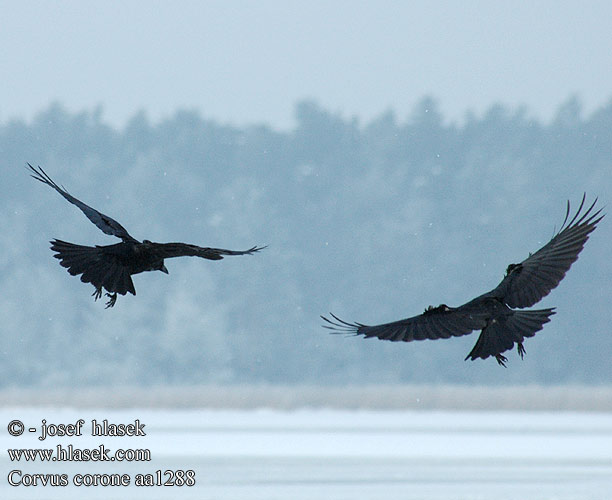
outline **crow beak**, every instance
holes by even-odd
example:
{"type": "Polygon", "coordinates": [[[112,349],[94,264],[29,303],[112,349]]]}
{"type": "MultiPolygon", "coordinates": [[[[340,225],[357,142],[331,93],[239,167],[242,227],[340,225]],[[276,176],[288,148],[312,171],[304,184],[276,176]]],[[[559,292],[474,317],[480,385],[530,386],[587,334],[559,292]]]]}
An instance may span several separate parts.
{"type": "Polygon", "coordinates": [[[169,274],[169,272],[166,267],[165,265],[162,265],[161,269],[159,270],[166,274],[169,274]]]}

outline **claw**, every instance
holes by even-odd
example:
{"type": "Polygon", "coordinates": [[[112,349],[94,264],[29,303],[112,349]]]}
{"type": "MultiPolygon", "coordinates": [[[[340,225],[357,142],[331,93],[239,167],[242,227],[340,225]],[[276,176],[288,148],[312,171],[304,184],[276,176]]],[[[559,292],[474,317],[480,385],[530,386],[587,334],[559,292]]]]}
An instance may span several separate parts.
{"type": "Polygon", "coordinates": [[[495,357],[499,365],[506,367],[507,358],[504,356],[500,354],[496,354],[495,357]]]}
{"type": "Polygon", "coordinates": [[[110,308],[114,306],[117,299],[117,293],[109,294],[111,293],[106,293],[106,297],[107,295],[109,298],[108,302],[106,304],[106,309],[110,308]]]}
{"type": "Polygon", "coordinates": [[[100,297],[101,299],[102,293],[102,288],[96,288],[96,289],[92,295],[93,296],[95,301],[97,301],[100,297]]]}
{"type": "Polygon", "coordinates": [[[526,354],[525,348],[524,348],[522,343],[519,342],[517,345],[518,353],[520,355],[521,359],[523,359],[525,352],[526,354]]]}

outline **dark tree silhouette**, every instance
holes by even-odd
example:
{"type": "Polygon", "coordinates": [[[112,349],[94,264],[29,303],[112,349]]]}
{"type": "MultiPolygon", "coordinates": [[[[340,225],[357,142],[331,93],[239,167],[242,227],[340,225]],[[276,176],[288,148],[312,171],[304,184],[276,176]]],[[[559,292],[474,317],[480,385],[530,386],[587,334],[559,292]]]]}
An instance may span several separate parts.
{"type": "Polygon", "coordinates": [[[333,320],[321,316],[329,325],[323,325],[337,333],[351,333],[369,338],[374,337],[384,340],[409,342],[415,340],[447,338],[466,335],[475,330],[482,330],[474,347],[465,359],[486,358],[493,355],[499,364],[505,366],[507,358],[501,354],[516,345],[521,359],[525,352],[523,342],[525,338],[534,336],[555,313],[553,308],[525,311],[512,309],[529,307],[538,302],[559,284],[583,248],[590,234],[605,214],[600,215],[602,209],[594,211],[597,198],[581,216],[587,195],[583,195],[580,207],[568,224],[570,205],[568,200],[565,219],[557,234],[543,247],[520,263],[508,265],[504,279],[496,288],[456,308],[443,304],[437,307],[429,306],[421,315],[389,323],[373,326],[346,322],[331,314],[333,320]]]}
{"type": "Polygon", "coordinates": [[[78,207],[90,221],[106,234],[120,238],[123,242],[111,245],[93,247],[78,245],[55,239],[51,241],[51,249],[56,252],[55,256],[71,275],[81,275],[81,282],[90,283],[95,287],[94,295],[95,300],[101,297],[103,288],[107,291],[108,300],[106,307],[113,307],[117,299],[117,294],[136,293],[131,276],[146,271],[159,271],[169,274],[164,264],[164,259],[186,256],[195,256],[211,260],[219,260],[228,255],[239,255],[252,254],[264,248],[256,246],[244,251],[238,251],[216,248],[200,247],[195,245],[182,243],[156,243],[146,240],[140,242],[131,236],[123,226],[113,219],[92,208],[71,195],[64,188],[57,185],[40,166],[36,169],[27,163],[33,178],[53,188],[68,201],[78,207]]]}

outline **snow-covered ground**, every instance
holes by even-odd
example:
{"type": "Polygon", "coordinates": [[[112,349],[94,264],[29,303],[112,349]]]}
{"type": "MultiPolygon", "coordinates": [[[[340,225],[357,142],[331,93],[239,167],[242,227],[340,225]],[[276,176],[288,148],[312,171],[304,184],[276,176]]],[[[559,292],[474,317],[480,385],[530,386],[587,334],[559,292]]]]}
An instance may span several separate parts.
{"type": "Polygon", "coordinates": [[[612,493],[612,413],[373,411],[351,411],[308,409],[292,411],[262,410],[241,411],[209,410],[113,410],[26,408],[4,408],[0,410],[0,450],[0,498],[106,498],[293,499],[571,499],[608,499],[612,493]],[[18,461],[10,461],[7,449],[44,448],[56,450],[57,444],[82,449],[106,446],[112,456],[117,449],[150,449],[151,461],[136,462],[18,461]],[[194,470],[195,486],[135,487],[136,474],[153,474],[159,469],[164,480],[164,471],[194,470]],[[91,436],[91,420],[118,424],[143,423],[145,436],[119,437],[91,436]],[[73,486],[76,474],[128,474],[131,486],[73,486]],[[26,474],[66,474],[69,486],[10,486],[10,473],[14,482],[26,474]],[[39,438],[43,419],[49,424],[74,424],[82,418],[81,436],[39,438]],[[15,438],[8,433],[9,421],[23,421],[24,434],[15,438]]]}

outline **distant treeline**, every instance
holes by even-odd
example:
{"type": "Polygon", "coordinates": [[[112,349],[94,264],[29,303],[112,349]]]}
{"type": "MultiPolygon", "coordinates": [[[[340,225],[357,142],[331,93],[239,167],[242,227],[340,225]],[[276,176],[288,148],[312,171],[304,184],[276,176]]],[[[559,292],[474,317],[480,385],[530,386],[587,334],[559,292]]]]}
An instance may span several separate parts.
{"type": "Polygon", "coordinates": [[[525,360],[510,352],[508,369],[499,368],[494,360],[463,362],[477,337],[400,344],[328,334],[318,316],[331,311],[348,320],[374,324],[419,314],[431,303],[457,305],[497,285],[509,263],[518,262],[545,243],[564,219],[566,199],[577,205],[583,192],[609,206],[612,199],[612,103],[585,117],[575,97],[560,106],[556,118],[544,124],[525,110],[494,106],[481,116],[469,115],[462,123],[448,123],[432,98],[424,98],[408,118],[388,112],[367,123],[330,112],[309,100],[296,105],[296,128],[281,132],[263,124],[240,128],[220,124],[195,111],[180,111],[170,118],[153,124],[142,111],[120,130],[105,123],[101,110],[72,113],[55,103],[29,121],[6,121],[0,124],[0,157],[2,161],[0,247],[3,257],[0,262],[0,386],[144,385],[238,383],[298,384],[423,383],[518,384],[608,383],[612,381],[612,262],[610,221],[605,218],[565,280],[539,306],[559,308],[549,324],[526,344],[525,360]],[[46,241],[55,237],[82,244],[108,244],[116,241],[100,233],[81,213],[51,190],[28,178],[25,162],[40,165],[68,191],[122,223],[136,238],[237,248],[268,244],[262,254],[213,262],[185,259],[166,262],[171,274],[148,273],[134,277],[138,296],[120,297],[115,308],[109,311],[89,296],[94,289],[72,277],[53,258],[46,241]]]}

